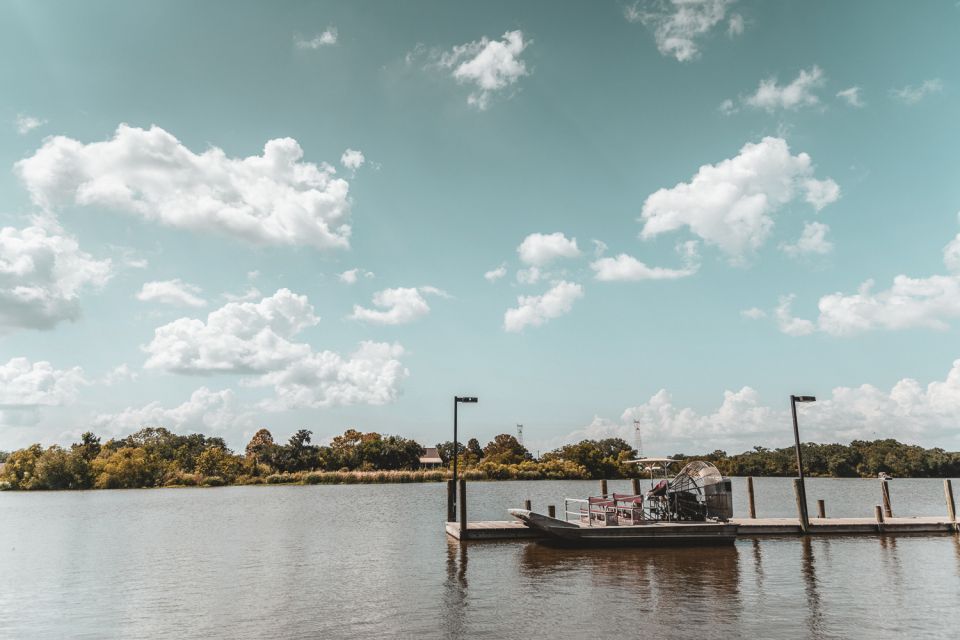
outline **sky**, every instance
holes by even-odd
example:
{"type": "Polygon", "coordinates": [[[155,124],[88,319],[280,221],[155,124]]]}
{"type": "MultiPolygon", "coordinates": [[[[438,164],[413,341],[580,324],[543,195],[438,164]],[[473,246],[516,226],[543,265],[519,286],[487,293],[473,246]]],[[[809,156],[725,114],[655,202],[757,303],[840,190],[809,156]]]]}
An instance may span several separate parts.
{"type": "Polygon", "coordinates": [[[0,11],[0,449],[70,442],[89,429],[106,439],[151,426],[218,436],[239,450],[260,426],[281,440],[304,427],[321,443],[348,428],[414,437],[426,446],[451,438],[454,395],[480,398],[460,411],[461,435],[485,441],[522,423],[525,443],[535,453],[584,438],[623,437],[650,455],[781,446],[790,443],[789,394],[816,395],[800,412],[803,439],[830,442],[891,437],[924,446],[960,450],[960,126],[960,7],[954,2],[752,2],[741,0],[618,2],[72,2],[3,0],[0,11]]]}

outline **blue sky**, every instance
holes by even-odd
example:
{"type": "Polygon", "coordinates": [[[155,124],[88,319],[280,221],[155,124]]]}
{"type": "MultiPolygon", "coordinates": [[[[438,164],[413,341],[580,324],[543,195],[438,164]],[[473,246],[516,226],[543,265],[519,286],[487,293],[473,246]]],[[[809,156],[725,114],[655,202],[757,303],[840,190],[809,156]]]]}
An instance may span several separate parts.
{"type": "Polygon", "coordinates": [[[464,430],[484,441],[523,422],[529,446],[542,450],[579,437],[633,436],[636,419],[650,454],[781,445],[789,440],[788,394],[816,394],[821,401],[803,409],[808,438],[833,441],[890,436],[931,446],[959,449],[960,369],[956,326],[960,313],[957,49],[960,10],[954,3],[702,2],[139,3],[4,2],[0,24],[0,166],[0,381],[0,448],[68,441],[89,428],[109,438],[148,424],[221,435],[240,448],[259,425],[281,438],[304,426],[322,440],[349,427],[408,435],[428,444],[449,438],[453,394],[477,394],[481,403],[464,410],[464,430]]]}

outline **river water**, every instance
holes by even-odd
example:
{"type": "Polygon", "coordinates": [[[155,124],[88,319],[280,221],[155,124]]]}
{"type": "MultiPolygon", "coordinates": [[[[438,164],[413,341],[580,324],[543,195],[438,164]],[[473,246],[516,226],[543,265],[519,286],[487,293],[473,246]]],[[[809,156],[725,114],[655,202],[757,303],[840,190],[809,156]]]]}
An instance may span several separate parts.
{"type": "MultiPolygon", "coordinates": [[[[458,544],[444,535],[445,486],[441,484],[278,486],[0,494],[0,638],[553,638],[557,637],[756,638],[960,638],[960,539],[956,536],[849,537],[742,540],[727,548],[584,550],[556,549],[528,542],[458,544]]],[[[535,509],[597,492],[597,482],[471,482],[468,493],[469,519],[508,519],[504,510],[531,498],[535,509]]],[[[826,499],[828,516],[871,516],[881,494],[877,480],[808,480],[809,500],[826,499]]],[[[941,480],[897,480],[890,484],[895,515],[937,515],[945,512],[941,480]]],[[[758,516],[794,516],[795,509],[790,479],[755,479],[758,516]]],[[[745,514],[744,480],[735,478],[735,512],[745,514]]],[[[609,489],[626,491],[630,483],[617,481],[609,489]]]]}

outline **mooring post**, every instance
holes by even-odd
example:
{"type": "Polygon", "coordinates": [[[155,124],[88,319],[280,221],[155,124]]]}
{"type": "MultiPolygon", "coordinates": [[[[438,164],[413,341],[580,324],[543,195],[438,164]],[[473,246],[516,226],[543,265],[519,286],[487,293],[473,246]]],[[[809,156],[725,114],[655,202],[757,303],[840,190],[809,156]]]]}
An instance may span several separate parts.
{"type": "Polygon", "coordinates": [[[879,505],[875,505],[875,516],[877,524],[877,528],[878,532],[883,532],[884,519],[883,508],[879,505]]]}
{"type": "Polygon", "coordinates": [[[605,479],[601,479],[600,484],[601,492],[601,496],[606,496],[607,494],[607,480],[605,479]]]}
{"type": "Polygon", "coordinates": [[[548,505],[548,516],[552,518],[556,518],[556,509],[555,505],[548,505]]]}
{"type": "Polygon", "coordinates": [[[950,522],[956,524],[955,503],[952,488],[952,484],[950,479],[944,479],[944,490],[948,516],[950,522]]]}
{"type": "Polygon", "coordinates": [[[800,527],[802,533],[807,534],[809,530],[809,523],[807,513],[804,502],[804,498],[805,498],[800,478],[798,478],[793,480],[793,484],[800,527]]]}
{"type": "Polygon", "coordinates": [[[825,501],[822,499],[818,499],[817,502],[818,517],[821,519],[826,519],[825,510],[825,501]]]}
{"type": "Polygon", "coordinates": [[[889,482],[884,479],[881,483],[882,503],[885,517],[889,518],[893,517],[890,497],[889,488],[889,482]]]}
{"type": "Polygon", "coordinates": [[[641,491],[640,490],[640,478],[633,478],[631,481],[632,491],[633,495],[640,495],[641,491]]]}
{"type": "Polygon", "coordinates": [[[756,514],[754,494],[753,477],[747,477],[747,487],[749,510],[749,516],[752,520],[756,518],[756,514]]]}
{"type": "Polygon", "coordinates": [[[460,531],[460,540],[466,540],[468,535],[467,531],[468,527],[467,522],[467,508],[466,485],[466,480],[462,478],[459,481],[459,509],[460,531]]]}
{"type": "Polygon", "coordinates": [[[524,509],[528,511],[532,510],[532,504],[530,499],[526,499],[525,501],[524,499],[524,509]]]}
{"type": "Polygon", "coordinates": [[[456,522],[455,496],[455,486],[456,480],[450,478],[447,482],[447,522],[456,522]]]}

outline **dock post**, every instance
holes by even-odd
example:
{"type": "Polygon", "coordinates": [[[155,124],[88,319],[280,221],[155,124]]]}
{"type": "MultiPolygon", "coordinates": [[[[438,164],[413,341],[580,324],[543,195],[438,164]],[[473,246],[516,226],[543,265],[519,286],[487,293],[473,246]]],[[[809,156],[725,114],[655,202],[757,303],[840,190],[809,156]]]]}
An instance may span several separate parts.
{"type": "Polygon", "coordinates": [[[891,503],[889,489],[889,484],[887,480],[881,480],[881,488],[883,508],[885,517],[889,518],[893,516],[891,503]]]}
{"type": "Polygon", "coordinates": [[[524,509],[528,511],[532,511],[532,504],[530,499],[526,499],[525,501],[524,499],[524,509]]]}
{"type": "Polygon", "coordinates": [[[806,535],[809,531],[809,523],[807,513],[804,502],[804,498],[805,498],[800,478],[793,479],[793,484],[800,527],[802,533],[806,535]]]}
{"type": "Polygon", "coordinates": [[[607,494],[608,487],[607,486],[607,480],[605,479],[601,479],[600,483],[601,491],[601,495],[605,497],[607,494]]]}
{"type": "Polygon", "coordinates": [[[548,505],[548,516],[552,518],[556,518],[556,509],[555,505],[548,505]]]}
{"type": "Polygon", "coordinates": [[[456,522],[455,495],[455,486],[456,480],[450,478],[447,482],[447,522],[456,522]]]}
{"type": "Polygon", "coordinates": [[[954,498],[952,488],[952,484],[950,479],[944,479],[944,490],[948,516],[948,518],[951,523],[956,524],[956,515],[954,498]]]}
{"type": "Polygon", "coordinates": [[[747,487],[749,510],[749,517],[752,519],[756,519],[756,514],[753,481],[753,477],[747,477],[747,487]]]}
{"type": "Polygon", "coordinates": [[[632,491],[633,495],[640,495],[641,491],[640,490],[640,478],[633,478],[631,481],[632,491]]]}
{"type": "Polygon", "coordinates": [[[883,508],[879,505],[875,505],[875,516],[877,524],[877,528],[878,532],[883,532],[884,524],[884,519],[883,508]]]}
{"type": "Polygon", "coordinates": [[[822,499],[818,499],[817,502],[818,517],[821,519],[826,519],[825,510],[825,501],[822,499]]]}
{"type": "Polygon", "coordinates": [[[459,481],[459,509],[460,531],[460,540],[466,540],[468,536],[467,511],[466,480],[462,478],[459,481]]]}

